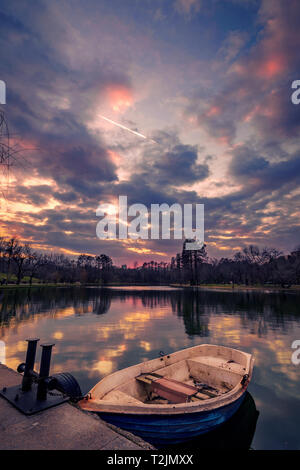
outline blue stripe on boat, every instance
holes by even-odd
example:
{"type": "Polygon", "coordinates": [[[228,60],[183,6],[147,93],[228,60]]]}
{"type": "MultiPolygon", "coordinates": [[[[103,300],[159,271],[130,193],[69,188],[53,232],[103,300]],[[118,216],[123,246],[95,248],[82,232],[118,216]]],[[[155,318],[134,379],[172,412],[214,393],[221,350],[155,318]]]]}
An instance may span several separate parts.
{"type": "Polygon", "coordinates": [[[141,437],[155,446],[160,447],[167,445],[186,442],[200,435],[211,431],[231,418],[241,405],[245,397],[245,392],[239,399],[234,402],[214,410],[202,412],[187,413],[174,415],[151,415],[147,414],[141,415],[113,413],[99,413],[99,416],[104,420],[118,427],[129,431],[141,437]]]}

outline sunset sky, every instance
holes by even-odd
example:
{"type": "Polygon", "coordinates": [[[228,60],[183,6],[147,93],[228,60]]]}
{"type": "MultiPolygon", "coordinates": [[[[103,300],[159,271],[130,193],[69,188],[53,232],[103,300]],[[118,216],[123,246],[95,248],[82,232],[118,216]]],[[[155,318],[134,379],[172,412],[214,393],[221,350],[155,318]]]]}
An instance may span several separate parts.
{"type": "Polygon", "coordinates": [[[209,254],[216,257],[230,256],[247,244],[272,246],[289,253],[299,242],[300,190],[300,107],[291,103],[292,82],[300,77],[300,0],[135,0],[0,0],[0,79],[7,83],[7,104],[2,106],[12,135],[10,144],[18,150],[8,180],[5,171],[1,171],[1,222],[0,231],[2,236],[16,235],[36,248],[73,255],[107,253],[118,264],[148,261],[166,261],[182,248],[179,240],[99,240],[96,236],[96,210],[100,202],[115,203],[119,195],[127,195],[129,204],[142,203],[149,207],[153,203],[205,203],[205,238],[209,254]],[[107,120],[114,121],[146,137],[142,137],[117,126],[107,120]]]}

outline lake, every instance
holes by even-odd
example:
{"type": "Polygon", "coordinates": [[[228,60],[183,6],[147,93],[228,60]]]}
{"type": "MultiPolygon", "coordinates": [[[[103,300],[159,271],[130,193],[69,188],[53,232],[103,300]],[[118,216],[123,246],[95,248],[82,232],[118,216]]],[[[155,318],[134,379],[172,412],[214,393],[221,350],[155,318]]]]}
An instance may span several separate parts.
{"type": "MultiPolygon", "coordinates": [[[[296,292],[249,291],[199,290],[164,287],[131,287],[117,288],[74,287],[2,289],[0,300],[0,339],[6,346],[6,364],[14,370],[20,362],[24,362],[27,344],[24,340],[29,337],[39,337],[42,342],[54,342],[51,373],[70,372],[77,378],[84,393],[106,374],[133,364],[157,357],[161,351],[168,353],[202,343],[214,343],[241,349],[254,355],[255,365],[252,381],[248,389],[259,412],[256,428],[251,447],[255,449],[300,449],[300,365],[294,365],[291,360],[292,352],[291,345],[294,340],[300,340],[300,294],[296,292]]],[[[37,362],[41,356],[39,347],[37,362]]]]}

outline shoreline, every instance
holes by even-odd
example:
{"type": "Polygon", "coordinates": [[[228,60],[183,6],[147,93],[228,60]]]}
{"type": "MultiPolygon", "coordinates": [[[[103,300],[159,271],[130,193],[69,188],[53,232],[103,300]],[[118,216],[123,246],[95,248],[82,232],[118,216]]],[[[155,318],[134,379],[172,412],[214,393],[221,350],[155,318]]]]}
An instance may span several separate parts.
{"type": "Polygon", "coordinates": [[[252,286],[240,285],[237,284],[233,287],[232,285],[224,284],[206,284],[198,285],[190,286],[192,285],[174,284],[170,284],[169,287],[179,287],[192,289],[207,290],[209,289],[214,290],[220,290],[220,289],[233,292],[238,291],[257,291],[262,290],[267,291],[265,290],[272,291],[288,291],[286,292],[295,291],[300,291],[300,285],[292,285],[289,287],[284,287],[277,285],[256,285],[252,286]]]}
{"type": "Polygon", "coordinates": [[[223,290],[235,292],[236,291],[258,291],[262,290],[275,291],[285,291],[289,292],[294,291],[300,291],[300,285],[292,285],[289,287],[284,287],[277,285],[256,285],[252,286],[242,285],[237,285],[233,286],[228,284],[209,284],[193,285],[173,283],[169,284],[152,284],[122,283],[98,284],[86,283],[88,284],[70,283],[44,283],[46,284],[33,283],[32,285],[28,284],[18,284],[20,285],[12,284],[4,285],[0,286],[0,290],[11,290],[41,288],[58,287],[56,288],[67,287],[76,287],[74,288],[93,287],[103,288],[118,287],[122,288],[127,287],[173,287],[185,289],[190,289],[205,290],[209,289],[214,290],[223,290]]]}

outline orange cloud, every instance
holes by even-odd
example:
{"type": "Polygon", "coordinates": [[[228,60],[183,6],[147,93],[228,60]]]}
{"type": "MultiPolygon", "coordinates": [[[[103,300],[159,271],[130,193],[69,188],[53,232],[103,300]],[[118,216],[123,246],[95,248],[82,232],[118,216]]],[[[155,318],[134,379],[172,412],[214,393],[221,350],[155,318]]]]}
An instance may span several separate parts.
{"type": "Polygon", "coordinates": [[[121,85],[109,85],[106,89],[106,93],[109,105],[114,111],[123,112],[129,107],[132,106],[134,100],[133,99],[132,91],[128,87],[121,85]]]}
{"type": "Polygon", "coordinates": [[[119,166],[121,162],[122,158],[121,157],[117,152],[110,150],[108,150],[108,153],[112,162],[117,166],[119,166]]]}
{"type": "Polygon", "coordinates": [[[141,254],[154,255],[163,256],[167,256],[167,253],[157,251],[153,251],[153,250],[146,248],[130,247],[126,249],[129,251],[131,251],[135,253],[141,254]]]}

